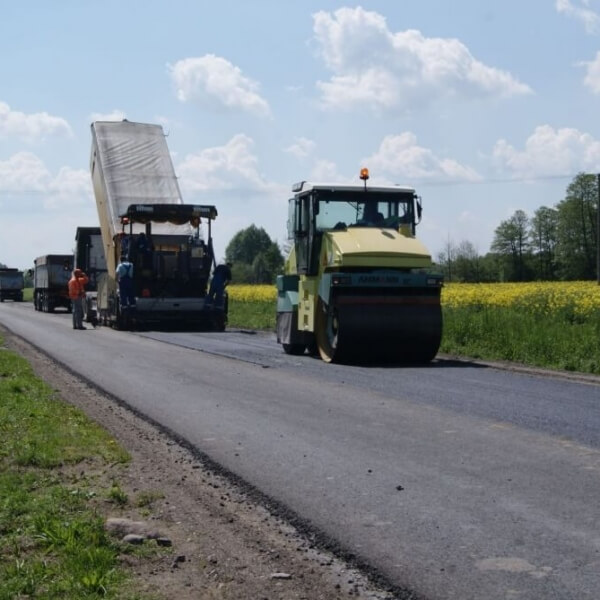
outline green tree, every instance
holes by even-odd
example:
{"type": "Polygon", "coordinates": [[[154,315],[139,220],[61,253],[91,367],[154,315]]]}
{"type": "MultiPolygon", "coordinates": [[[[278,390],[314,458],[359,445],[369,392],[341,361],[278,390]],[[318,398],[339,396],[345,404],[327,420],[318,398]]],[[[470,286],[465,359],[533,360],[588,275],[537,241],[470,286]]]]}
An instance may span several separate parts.
{"type": "Polygon", "coordinates": [[[454,272],[454,264],[456,251],[456,247],[453,241],[448,237],[444,248],[437,256],[437,264],[440,268],[446,282],[450,282],[456,279],[454,272]]]}
{"type": "Polygon", "coordinates": [[[535,257],[534,267],[537,279],[544,280],[551,280],[556,278],[556,249],[558,237],[558,230],[559,214],[556,209],[543,206],[536,210],[530,222],[530,232],[531,248],[535,257]]]}
{"type": "Polygon", "coordinates": [[[281,271],[284,260],[278,245],[269,236],[263,228],[259,228],[253,225],[236,233],[227,246],[225,253],[226,260],[233,263],[233,280],[242,283],[273,283],[275,278],[281,271]]]}
{"type": "Polygon", "coordinates": [[[574,178],[567,189],[566,198],[557,204],[558,219],[557,232],[556,255],[560,265],[559,274],[562,279],[595,279],[595,260],[597,239],[596,224],[596,212],[598,208],[598,197],[597,176],[581,173],[574,178]]]}
{"type": "Polygon", "coordinates": [[[455,248],[454,271],[457,281],[464,282],[480,282],[482,277],[480,261],[480,257],[474,245],[469,240],[464,240],[455,248]]]}
{"type": "Polygon", "coordinates": [[[515,281],[525,281],[528,277],[526,261],[529,250],[529,220],[525,212],[521,210],[517,210],[508,220],[502,221],[495,231],[491,249],[503,258],[503,275],[501,279],[515,281]]]}

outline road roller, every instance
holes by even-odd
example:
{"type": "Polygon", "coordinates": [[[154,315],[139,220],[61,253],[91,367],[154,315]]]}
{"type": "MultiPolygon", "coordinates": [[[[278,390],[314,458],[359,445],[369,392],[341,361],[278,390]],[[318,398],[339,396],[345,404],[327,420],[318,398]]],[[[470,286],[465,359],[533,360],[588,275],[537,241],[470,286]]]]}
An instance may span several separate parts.
{"type": "Polygon", "coordinates": [[[360,363],[373,361],[427,363],[436,356],[441,341],[442,321],[440,299],[443,277],[435,272],[430,253],[416,237],[416,228],[422,218],[422,204],[414,189],[400,186],[372,186],[368,184],[369,171],[363,167],[358,185],[319,184],[302,181],[292,187],[293,197],[289,200],[288,229],[290,251],[285,263],[284,274],[277,277],[277,339],[287,354],[298,355],[306,353],[318,355],[326,362],[360,363]]]}

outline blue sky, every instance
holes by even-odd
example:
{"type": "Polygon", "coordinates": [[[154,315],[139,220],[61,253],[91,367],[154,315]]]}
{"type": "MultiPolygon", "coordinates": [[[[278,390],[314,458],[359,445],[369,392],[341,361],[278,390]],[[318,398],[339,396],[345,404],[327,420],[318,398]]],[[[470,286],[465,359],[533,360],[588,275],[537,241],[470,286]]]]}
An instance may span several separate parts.
{"type": "Polygon", "coordinates": [[[72,252],[76,226],[96,226],[98,219],[89,176],[90,124],[93,120],[127,120],[163,124],[185,202],[215,204],[220,214],[213,228],[218,258],[235,232],[253,223],[264,228],[277,242],[285,242],[287,205],[292,183],[300,180],[357,182],[360,167],[369,166],[373,182],[413,185],[422,197],[425,213],[418,234],[435,257],[449,243],[471,242],[482,255],[488,251],[496,227],[520,208],[530,215],[542,205],[555,206],[576,172],[600,172],[600,0],[508,0],[489,2],[470,0],[369,1],[361,3],[265,0],[242,1],[74,0],[3,2],[0,30],[0,262],[26,269],[41,254],[72,252]]]}

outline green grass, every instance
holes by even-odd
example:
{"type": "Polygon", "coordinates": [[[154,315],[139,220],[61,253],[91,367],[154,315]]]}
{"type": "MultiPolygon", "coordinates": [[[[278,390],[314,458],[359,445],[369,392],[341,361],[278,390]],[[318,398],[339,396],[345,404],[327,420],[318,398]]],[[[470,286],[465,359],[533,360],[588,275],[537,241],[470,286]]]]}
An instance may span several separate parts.
{"type": "Polygon", "coordinates": [[[126,497],[116,482],[108,480],[104,489],[101,474],[125,464],[129,459],[127,453],[101,428],[87,419],[82,412],[60,401],[49,387],[35,377],[26,361],[0,346],[0,599],[33,598],[76,600],[86,598],[140,598],[128,586],[128,575],[118,561],[119,554],[130,550],[107,536],[103,527],[103,518],[99,510],[106,498],[120,503],[126,497]]]}
{"type": "Polygon", "coordinates": [[[33,288],[25,288],[23,291],[23,300],[27,302],[32,302],[33,300],[33,288]]]}
{"type": "Polygon", "coordinates": [[[276,316],[276,306],[274,302],[270,301],[238,302],[230,300],[229,304],[228,321],[228,326],[232,327],[262,330],[275,330],[276,316]]]}
{"type": "Polygon", "coordinates": [[[441,352],[485,359],[507,360],[534,366],[596,374],[600,374],[600,315],[588,318],[575,318],[570,311],[556,312],[551,317],[510,308],[473,308],[444,308],[443,338],[441,352]]]}

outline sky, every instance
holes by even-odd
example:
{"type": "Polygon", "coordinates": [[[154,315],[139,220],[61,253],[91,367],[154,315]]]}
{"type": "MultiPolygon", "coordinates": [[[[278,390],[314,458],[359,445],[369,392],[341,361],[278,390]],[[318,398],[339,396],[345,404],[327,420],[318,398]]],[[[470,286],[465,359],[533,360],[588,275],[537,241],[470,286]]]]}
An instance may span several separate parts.
{"type": "Polygon", "coordinates": [[[469,241],[481,255],[489,251],[496,227],[519,209],[531,216],[540,206],[556,206],[577,172],[600,172],[600,0],[375,0],[354,4],[329,0],[237,0],[104,0],[100,3],[83,0],[0,0],[0,261],[12,267],[29,268],[38,255],[72,253],[76,227],[99,225],[89,170],[92,121],[127,120],[162,124],[185,203],[214,204],[219,213],[212,230],[218,260],[235,232],[255,223],[281,245],[286,241],[287,200],[296,181],[359,183],[360,167],[369,167],[372,183],[414,186],[423,203],[423,219],[416,233],[435,257],[449,245],[469,241]]]}

